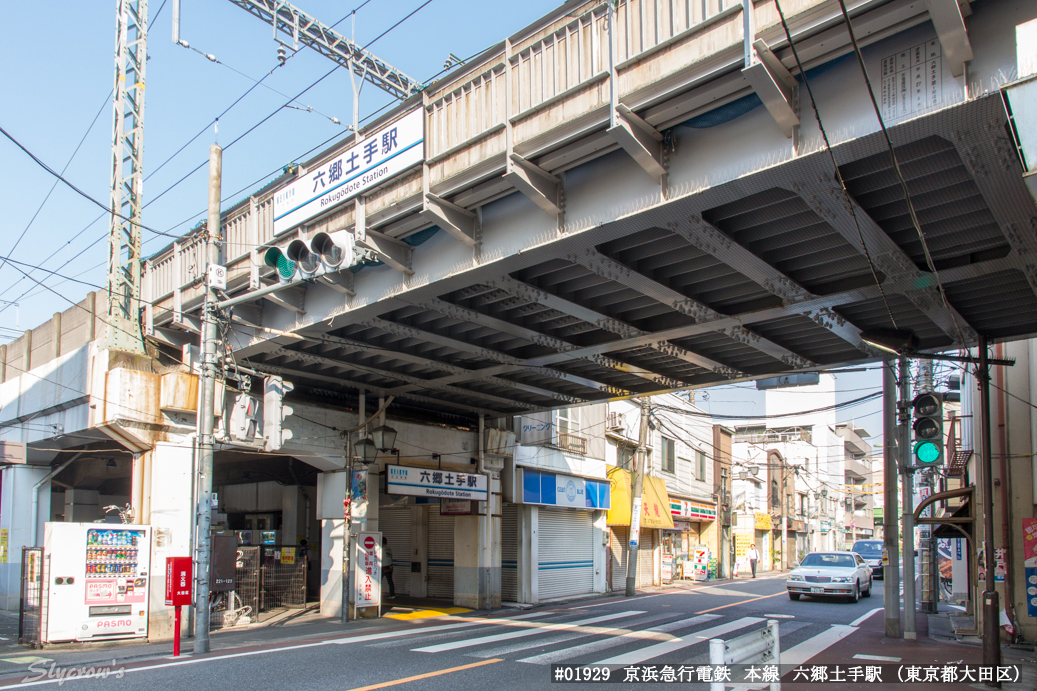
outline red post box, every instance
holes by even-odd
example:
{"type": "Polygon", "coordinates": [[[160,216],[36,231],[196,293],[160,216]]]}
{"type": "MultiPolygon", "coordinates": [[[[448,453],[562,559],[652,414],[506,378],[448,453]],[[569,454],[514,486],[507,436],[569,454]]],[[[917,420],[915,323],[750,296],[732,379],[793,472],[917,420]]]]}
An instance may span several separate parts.
{"type": "Polygon", "coordinates": [[[185,605],[190,606],[192,602],[193,561],[191,557],[166,557],[165,605],[174,607],[174,644],[173,657],[179,656],[180,649],[181,607],[185,605]]]}

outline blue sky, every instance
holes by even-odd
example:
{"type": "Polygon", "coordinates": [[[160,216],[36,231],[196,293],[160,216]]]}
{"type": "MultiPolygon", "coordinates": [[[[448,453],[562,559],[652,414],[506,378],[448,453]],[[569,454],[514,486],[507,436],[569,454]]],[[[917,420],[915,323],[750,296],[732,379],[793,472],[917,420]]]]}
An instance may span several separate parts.
{"type": "MultiPolygon", "coordinates": [[[[152,175],[144,184],[144,225],[182,235],[202,218],[206,203],[205,166],[163,196],[157,196],[206,159],[215,135],[211,127],[156,173],[157,168],[278,63],[271,27],[225,0],[182,0],[181,37],[203,52],[215,55],[223,64],[215,64],[195,52],[171,43],[172,0],[158,13],[163,0],[149,0],[151,22],[146,83],[144,172],[152,175]]],[[[64,177],[97,200],[109,204],[112,106],[108,98],[114,78],[115,0],[60,0],[49,3],[17,3],[5,9],[9,26],[46,26],[46,37],[37,31],[9,31],[0,45],[0,90],[8,96],[0,101],[0,125],[52,168],[61,171],[83,140],[64,177]]],[[[108,217],[100,209],[59,183],[36,218],[32,220],[55,180],[7,140],[0,137],[0,204],[4,210],[0,226],[0,255],[36,266],[54,252],[43,268],[101,287],[106,281],[108,217]],[[28,232],[12,254],[16,239],[28,225],[28,232]]],[[[536,20],[559,4],[556,0],[534,0],[491,4],[474,0],[435,0],[370,47],[371,52],[417,80],[425,80],[439,72],[450,52],[465,59],[536,20]]],[[[276,116],[224,152],[223,193],[230,203],[271,178],[274,172],[330,138],[348,134],[321,114],[283,108],[276,116]]],[[[277,92],[260,86],[219,121],[219,143],[226,145],[332,68],[334,63],[304,48],[263,82],[277,92]]],[[[69,302],[26,279],[11,265],[0,267],[0,300],[19,302],[19,309],[0,301],[0,343],[68,308],[69,302]]],[[[296,106],[307,107],[348,124],[352,119],[352,96],[349,76],[342,68],[297,100],[296,106]]],[[[355,14],[357,43],[364,45],[423,4],[426,0],[371,0],[355,14]]],[[[294,4],[329,25],[345,17],[364,0],[301,0],[294,4]]],[[[78,301],[92,288],[36,271],[35,276],[72,301],[78,301]]],[[[391,98],[369,84],[360,91],[360,117],[382,108],[391,98]]],[[[144,256],[162,248],[169,240],[144,231],[144,256]]],[[[352,37],[352,21],[347,19],[337,29],[352,37]]]]}
{"type": "MultiPolygon", "coordinates": [[[[214,64],[198,53],[171,43],[172,0],[150,0],[149,60],[147,70],[145,153],[144,225],[182,235],[203,217],[206,200],[206,166],[163,195],[157,196],[208,158],[208,147],[215,139],[212,120],[278,63],[270,27],[225,0],[183,0],[181,37],[202,52],[214,54],[223,64],[214,64]],[[186,143],[184,150],[155,170],[186,143]]],[[[82,144],[65,172],[66,178],[99,201],[108,204],[112,107],[108,96],[113,85],[114,0],[60,1],[46,4],[49,39],[42,41],[39,32],[8,32],[0,46],[0,89],[10,97],[0,100],[0,125],[51,167],[62,171],[82,139],[82,144]]],[[[0,221],[0,255],[34,265],[55,254],[43,267],[100,287],[106,279],[108,216],[60,183],[34,218],[55,180],[8,141],[0,137],[0,203],[5,212],[0,221]],[[12,254],[15,241],[28,225],[29,231],[12,254]]],[[[449,53],[467,58],[527,25],[557,6],[558,0],[489,3],[473,0],[435,0],[370,47],[371,52],[421,81],[438,73],[449,53]]],[[[324,116],[334,116],[347,125],[353,116],[350,77],[341,69],[297,100],[296,107],[312,107],[316,113],[285,109],[224,152],[223,191],[228,204],[260,186],[286,164],[304,158],[305,152],[346,131],[324,116]]],[[[258,87],[220,120],[218,140],[225,146],[334,66],[326,59],[304,48],[258,87]]],[[[0,300],[19,302],[19,310],[0,302],[0,344],[70,306],[68,301],[26,279],[12,265],[0,267],[0,300]]],[[[355,14],[355,38],[363,46],[421,5],[426,0],[371,0],[355,14]]],[[[702,408],[714,412],[762,413],[763,397],[752,382],[710,390],[702,408]]],[[[344,18],[364,0],[299,0],[297,6],[329,24],[344,18]]],[[[839,402],[881,387],[878,371],[838,375],[839,402]]],[[[839,413],[839,420],[855,418],[875,434],[880,434],[879,400],[839,413]]],[[[40,3],[18,3],[6,9],[10,26],[40,26],[40,3]]],[[[38,272],[34,275],[69,300],[79,301],[91,287],[38,272]]],[[[360,92],[361,117],[379,109],[392,99],[369,84],[360,92]]],[[[167,244],[169,239],[144,231],[145,256],[167,244]]],[[[348,37],[354,34],[349,18],[337,27],[348,37]]]]}

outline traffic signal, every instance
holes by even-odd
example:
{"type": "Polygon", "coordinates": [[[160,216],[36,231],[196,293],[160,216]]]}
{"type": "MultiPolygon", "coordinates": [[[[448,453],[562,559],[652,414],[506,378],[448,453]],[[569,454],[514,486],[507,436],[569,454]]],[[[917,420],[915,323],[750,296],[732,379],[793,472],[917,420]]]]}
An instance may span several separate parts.
{"type": "Polygon", "coordinates": [[[275,269],[279,282],[285,284],[289,283],[294,279],[297,269],[296,263],[287,257],[279,248],[271,247],[264,254],[264,262],[269,266],[275,269]]]}
{"type": "Polygon", "coordinates": [[[300,238],[292,241],[283,252],[277,247],[268,248],[264,256],[264,262],[276,270],[280,282],[289,283],[298,278],[309,279],[317,275],[332,273],[353,265],[356,257],[353,235],[347,231],[338,231],[333,233],[321,232],[317,233],[308,241],[300,238]]]}
{"type": "Polygon", "coordinates": [[[943,430],[943,403],[942,396],[937,393],[923,393],[916,396],[912,404],[913,412],[914,453],[919,466],[929,466],[942,465],[944,461],[943,430]]]}
{"type": "Polygon", "coordinates": [[[284,421],[295,412],[290,406],[284,405],[283,397],[294,389],[294,384],[288,382],[277,376],[268,376],[264,380],[263,431],[265,440],[264,447],[266,451],[277,451],[289,440],[293,437],[292,431],[284,426],[284,421]]]}

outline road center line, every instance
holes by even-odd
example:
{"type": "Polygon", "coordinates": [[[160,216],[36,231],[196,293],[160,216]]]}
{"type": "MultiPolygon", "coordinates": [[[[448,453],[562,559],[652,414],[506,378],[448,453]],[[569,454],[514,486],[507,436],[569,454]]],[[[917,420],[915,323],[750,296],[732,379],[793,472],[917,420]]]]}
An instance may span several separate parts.
{"type": "Polygon", "coordinates": [[[726,604],[712,608],[697,611],[696,614],[700,614],[712,612],[731,607],[740,606],[764,599],[775,597],[781,595],[785,595],[788,593],[784,590],[770,595],[755,597],[754,598],[726,604]]]}
{"type": "Polygon", "coordinates": [[[491,659],[455,667],[422,674],[409,677],[351,689],[350,691],[370,691],[399,685],[419,680],[431,678],[470,669],[504,661],[499,659],[491,659]]]}

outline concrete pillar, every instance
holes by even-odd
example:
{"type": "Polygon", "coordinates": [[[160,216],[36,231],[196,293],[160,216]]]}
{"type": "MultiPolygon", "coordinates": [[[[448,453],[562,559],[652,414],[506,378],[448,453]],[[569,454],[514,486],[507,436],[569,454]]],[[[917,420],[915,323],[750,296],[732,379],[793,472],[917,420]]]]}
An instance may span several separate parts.
{"type": "Polygon", "coordinates": [[[301,502],[300,489],[297,485],[287,485],[282,488],[282,501],[281,508],[282,512],[281,535],[282,544],[296,544],[301,531],[299,521],[299,507],[301,502]]]}
{"type": "Polygon", "coordinates": [[[532,604],[539,604],[538,579],[538,571],[539,557],[538,544],[539,522],[539,510],[537,506],[533,505],[528,507],[529,513],[528,549],[529,559],[529,580],[530,598],[528,602],[532,604]]]}
{"type": "MultiPolygon", "coordinates": [[[[0,608],[11,611],[18,611],[20,605],[21,547],[32,546],[32,528],[34,518],[31,513],[32,487],[50,472],[50,467],[15,465],[2,469],[2,491],[0,495],[0,529],[7,532],[7,551],[4,559],[0,564],[0,608]]],[[[37,543],[42,546],[43,536],[43,524],[50,516],[50,483],[45,483],[40,489],[40,497],[38,511],[41,518],[38,522],[37,543]]]]}
{"type": "MultiPolygon", "coordinates": [[[[149,589],[149,641],[172,640],[174,608],[165,606],[165,560],[171,556],[191,556],[193,524],[193,447],[158,442],[152,451],[140,456],[142,476],[150,482],[143,488],[147,503],[134,497],[131,503],[135,508],[145,504],[148,508],[147,520],[153,528],[151,570],[153,575],[149,589]]],[[[188,627],[182,623],[182,635],[189,635],[188,627]]]]}
{"type": "Polygon", "coordinates": [[[342,609],[342,575],[344,538],[346,534],[343,503],[348,475],[346,471],[321,472],[318,476],[317,491],[317,508],[321,529],[320,558],[320,611],[323,616],[340,617],[342,609]]]}
{"type": "Polygon", "coordinates": [[[518,594],[518,602],[527,604],[534,602],[535,587],[536,559],[533,548],[533,514],[535,507],[521,504],[518,507],[518,545],[517,562],[518,594]]]}
{"type": "Polygon", "coordinates": [[[411,513],[411,564],[418,564],[418,571],[409,568],[410,588],[410,596],[415,597],[427,597],[427,589],[428,549],[427,532],[428,518],[427,505],[414,505],[410,507],[411,513]]]}
{"type": "Polygon", "coordinates": [[[455,588],[454,602],[457,606],[475,609],[492,609],[500,607],[501,600],[500,577],[501,555],[500,530],[500,479],[491,475],[488,484],[489,493],[487,502],[478,502],[483,507],[479,515],[457,516],[455,520],[454,584],[455,588]]]}
{"type": "Polygon", "coordinates": [[[608,528],[606,524],[607,513],[603,511],[596,511],[594,521],[594,549],[593,553],[594,579],[593,591],[602,593],[606,592],[607,558],[608,528]]]}

